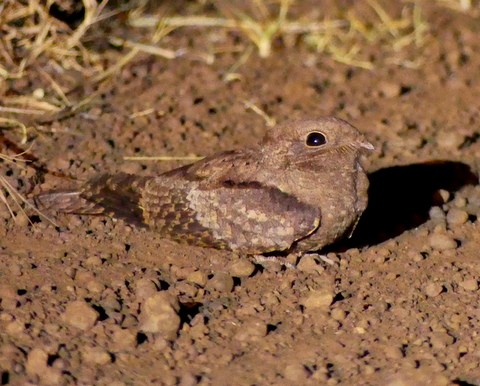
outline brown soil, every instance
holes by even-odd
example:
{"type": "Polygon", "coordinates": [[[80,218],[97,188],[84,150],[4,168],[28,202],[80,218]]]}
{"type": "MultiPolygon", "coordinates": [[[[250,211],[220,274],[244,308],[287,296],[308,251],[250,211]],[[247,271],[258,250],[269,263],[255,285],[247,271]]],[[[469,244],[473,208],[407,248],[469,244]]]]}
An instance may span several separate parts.
{"type": "MultiPolygon", "coordinates": [[[[57,227],[33,215],[33,226],[22,218],[16,224],[2,207],[0,227],[0,384],[47,384],[278,385],[299,384],[480,385],[480,268],[479,245],[480,187],[476,176],[480,151],[480,45],[478,19],[437,8],[429,16],[433,35],[425,48],[425,62],[416,70],[384,64],[371,71],[349,67],[308,51],[301,43],[287,48],[280,43],[268,59],[253,57],[238,70],[242,78],[226,83],[221,77],[238,58],[238,54],[221,54],[213,64],[190,58],[168,60],[140,55],[117,76],[112,88],[97,97],[87,111],[42,126],[51,134],[39,136],[32,151],[53,171],[83,179],[102,171],[124,171],[151,176],[181,163],[124,161],[124,155],[203,155],[257,142],[266,128],[263,118],[243,106],[251,100],[279,122],[294,117],[340,116],[360,128],[377,148],[367,161],[372,183],[370,206],[351,241],[327,249],[328,264],[317,255],[304,255],[293,270],[275,264],[253,265],[249,256],[183,246],[159,238],[153,233],[102,217],[56,216],[57,227]],[[131,115],[152,108],[149,114],[131,115]]],[[[8,174],[22,192],[29,194],[72,183],[47,172],[37,185],[33,167],[19,175],[2,163],[2,175],[8,174]]],[[[207,44],[205,35],[183,29],[165,39],[174,46],[207,44]]],[[[17,91],[36,88],[19,80],[17,91]]],[[[92,93],[87,84],[77,94],[92,93]]]]}

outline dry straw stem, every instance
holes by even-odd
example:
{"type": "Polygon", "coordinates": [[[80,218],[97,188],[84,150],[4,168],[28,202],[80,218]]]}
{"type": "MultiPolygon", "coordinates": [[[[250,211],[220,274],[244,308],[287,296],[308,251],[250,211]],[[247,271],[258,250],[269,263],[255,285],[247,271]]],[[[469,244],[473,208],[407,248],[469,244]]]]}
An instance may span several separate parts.
{"type": "MultiPolygon", "coordinates": [[[[11,128],[19,128],[21,132],[21,140],[20,142],[22,145],[27,143],[28,137],[28,130],[26,126],[21,122],[17,120],[10,118],[6,118],[0,117],[0,129],[4,128],[8,129],[11,128]]],[[[4,156],[1,152],[0,155],[1,159],[3,155],[4,156]]]]}
{"type": "Polygon", "coordinates": [[[202,159],[205,157],[199,156],[124,156],[123,158],[124,160],[133,161],[197,161],[202,159]]]}
{"type": "Polygon", "coordinates": [[[247,110],[251,110],[255,113],[263,118],[265,122],[268,127],[272,127],[276,125],[276,119],[272,117],[267,114],[267,113],[254,103],[250,101],[246,100],[245,99],[244,104],[244,105],[247,110]]]}

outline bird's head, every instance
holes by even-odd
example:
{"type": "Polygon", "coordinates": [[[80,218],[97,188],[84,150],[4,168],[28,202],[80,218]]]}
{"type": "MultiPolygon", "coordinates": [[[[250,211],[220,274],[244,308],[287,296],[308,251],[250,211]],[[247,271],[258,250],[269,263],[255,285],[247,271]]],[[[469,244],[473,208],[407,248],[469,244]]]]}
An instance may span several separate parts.
{"type": "Polygon", "coordinates": [[[267,131],[260,145],[265,156],[274,160],[280,159],[289,163],[298,165],[311,163],[316,164],[326,159],[342,159],[353,155],[355,159],[360,153],[373,150],[373,146],[356,128],[345,121],[334,117],[327,117],[318,119],[290,121],[274,127],[267,131]]]}

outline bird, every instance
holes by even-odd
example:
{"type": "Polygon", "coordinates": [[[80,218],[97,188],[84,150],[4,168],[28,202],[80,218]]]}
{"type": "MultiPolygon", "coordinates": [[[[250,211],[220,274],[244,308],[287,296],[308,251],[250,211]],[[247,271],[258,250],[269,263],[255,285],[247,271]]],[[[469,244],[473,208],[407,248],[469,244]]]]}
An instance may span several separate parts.
{"type": "Polygon", "coordinates": [[[373,146],[359,130],[349,123],[336,117],[323,117],[315,119],[291,120],[268,129],[264,137],[253,146],[217,153],[190,164],[153,176],[139,176],[125,173],[97,175],[77,188],[51,191],[37,195],[34,200],[39,208],[80,215],[106,215],[140,227],[148,227],[161,236],[182,243],[255,255],[277,252],[300,253],[319,251],[326,246],[351,235],[368,203],[368,178],[363,165],[364,155],[373,150],[373,146]]]}

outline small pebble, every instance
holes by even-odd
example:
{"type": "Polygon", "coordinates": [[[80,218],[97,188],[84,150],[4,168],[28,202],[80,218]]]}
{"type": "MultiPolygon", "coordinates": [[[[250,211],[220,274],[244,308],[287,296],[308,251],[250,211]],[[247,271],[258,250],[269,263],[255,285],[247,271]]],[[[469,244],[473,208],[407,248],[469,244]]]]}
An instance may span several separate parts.
{"type": "Polygon", "coordinates": [[[98,346],[92,347],[88,346],[82,349],[82,357],[84,360],[86,362],[99,365],[105,365],[112,362],[112,356],[103,348],[98,346]]]}
{"type": "Polygon", "coordinates": [[[122,305],[118,299],[117,299],[116,295],[112,293],[109,293],[103,296],[106,296],[100,301],[100,305],[109,313],[111,312],[109,311],[117,311],[117,312],[121,311],[122,307],[122,305]]]}
{"type": "Polygon", "coordinates": [[[379,90],[381,94],[382,95],[387,98],[392,98],[397,96],[400,95],[401,91],[401,84],[393,82],[383,81],[378,86],[379,90]]]}
{"type": "Polygon", "coordinates": [[[401,349],[397,347],[391,346],[389,346],[384,348],[385,355],[388,359],[392,359],[397,360],[403,358],[404,355],[401,349]]]}
{"type": "Polygon", "coordinates": [[[0,321],[3,322],[10,322],[14,320],[14,316],[12,314],[4,312],[3,312],[1,313],[0,314],[0,321]]]}
{"type": "Polygon", "coordinates": [[[435,297],[439,295],[443,292],[443,286],[437,283],[431,283],[426,286],[424,291],[427,296],[431,297],[435,297]]]}
{"type": "Polygon", "coordinates": [[[100,257],[98,256],[90,256],[85,260],[85,264],[88,266],[98,266],[102,265],[102,261],[100,257]]]}
{"type": "Polygon", "coordinates": [[[429,215],[430,219],[435,220],[441,220],[445,218],[445,214],[441,207],[436,206],[432,206],[429,211],[429,215]]]}
{"type": "Polygon", "coordinates": [[[187,281],[197,285],[203,288],[206,284],[208,280],[208,277],[206,273],[202,271],[195,271],[188,275],[186,279],[187,281]]]}
{"type": "Polygon", "coordinates": [[[10,271],[13,276],[22,276],[23,274],[22,270],[22,266],[21,265],[16,263],[12,263],[9,267],[10,271]]]}
{"type": "Polygon", "coordinates": [[[37,88],[33,91],[32,95],[35,99],[40,100],[44,98],[45,94],[45,90],[42,88],[37,88]]]}
{"type": "Polygon", "coordinates": [[[429,242],[431,247],[436,250],[441,251],[455,249],[457,246],[457,242],[451,237],[445,234],[433,233],[429,238],[429,242]]]}
{"type": "Polygon", "coordinates": [[[255,269],[255,265],[247,259],[243,258],[244,259],[239,259],[232,264],[230,266],[228,270],[229,273],[234,277],[247,277],[251,275],[254,271],[255,269]]]}
{"type": "Polygon", "coordinates": [[[449,345],[453,344],[455,339],[450,335],[446,333],[442,332],[438,332],[433,334],[430,338],[430,342],[433,348],[436,349],[441,350],[445,349],[449,345]]]}
{"type": "Polygon", "coordinates": [[[331,304],[332,304],[333,300],[333,294],[330,290],[325,289],[321,290],[314,290],[309,293],[300,303],[307,309],[328,309],[331,304]]]}
{"type": "Polygon", "coordinates": [[[96,311],[89,305],[84,301],[75,301],[69,304],[68,304],[63,315],[65,322],[74,327],[84,331],[92,328],[95,324],[99,316],[98,312],[96,311]]]}
{"type": "Polygon", "coordinates": [[[10,322],[5,326],[5,330],[9,335],[14,336],[19,336],[23,334],[25,330],[25,324],[18,320],[15,320],[10,322]]]}
{"type": "Polygon", "coordinates": [[[20,227],[25,227],[29,224],[29,220],[28,216],[25,213],[21,212],[22,213],[18,213],[15,217],[15,224],[20,227]]]}
{"type": "Polygon", "coordinates": [[[443,131],[438,134],[437,138],[437,142],[439,146],[445,149],[457,149],[465,141],[465,137],[457,131],[455,130],[451,130],[447,131],[443,131]]]}
{"type": "Polygon", "coordinates": [[[407,253],[408,257],[412,259],[413,261],[418,263],[419,262],[423,261],[426,258],[420,252],[411,250],[407,253]]]}
{"type": "Polygon", "coordinates": [[[459,283],[458,282],[459,286],[468,291],[474,291],[478,290],[479,286],[478,285],[478,281],[475,279],[468,279],[459,283]]]}
{"type": "Polygon", "coordinates": [[[98,294],[102,292],[104,290],[105,286],[99,281],[94,279],[94,280],[89,281],[86,285],[87,290],[90,292],[98,294]]]}
{"type": "Polygon", "coordinates": [[[136,336],[131,330],[127,329],[122,329],[118,328],[113,331],[111,336],[112,344],[114,351],[124,351],[135,348],[136,343],[136,336]]]}
{"type": "Polygon", "coordinates": [[[299,363],[293,363],[288,365],[287,365],[284,370],[284,377],[289,381],[293,382],[294,384],[298,384],[299,381],[306,381],[310,374],[306,368],[305,367],[305,366],[299,363]]]}
{"type": "Polygon", "coordinates": [[[134,286],[136,299],[138,302],[142,302],[146,299],[158,292],[158,290],[154,282],[150,279],[146,278],[143,278],[136,281],[134,286]]]}
{"type": "Polygon", "coordinates": [[[16,299],[17,295],[17,290],[13,285],[5,284],[0,284],[0,299],[4,300],[5,299],[16,299]]]}
{"type": "Polygon", "coordinates": [[[85,285],[89,282],[93,280],[95,280],[95,275],[91,272],[86,270],[80,269],[78,271],[77,269],[75,276],[75,280],[79,283],[83,285],[84,283],[85,285]]]}
{"type": "Polygon", "coordinates": [[[310,254],[305,254],[297,265],[297,269],[298,269],[303,272],[309,273],[316,272],[320,273],[324,271],[324,268],[319,264],[318,263],[315,258],[314,255],[310,254]]]}
{"type": "Polygon", "coordinates": [[[1,305],[3,310],[8,311],[12,311],[16,309],[19,304],[19,302],[14,298],[5,298],[1,299],[1,305]]]}
{"type": "Polygon", "coordinates": [[[233,291],[234,285],[233,278],[228,274],[220,272],[216,272],[211,279],[209,279],[205,287],[208,290],[213,290],[224,293],[233,291]]]}
{"type": "Polygon", "coordinates": [[[466,206],[467,202],[465,197],[463,197],[457,196],[453,201],[453,205],[458,208],[464,208],[466,206]]]}
{"type": "Polygon", "coordinates": [[[342,309],[338,308],[334,308],[331,312],[331,317],[336,320],[338,321],[342,321],[344,320],[346,316],[346,312],[342,309]]]}
{"type": "Polygon", "coordinates": [[[163,336],[167,339],[172,340],[176,338],[181,321],[178,314],[179,306],[177,298],[166,291],[162,291],[153,295],[144,301],[141,307],[140,322],[139,329],[145,332],[157,333],[163,336]]]}
{"type": "Polygon", "coordinates": [[[469,216],[467,212],[461,209],[457,208],[454,207],[449,210],[447,214],[447,222],[450,226],[453,225],[460,225],[466,223],[468,220],[469,216]]]}
{"type": "Polygon", "coordinates": [[[48,357],[48,353],[43,350],[44,349],[38,348],[33,348],[28,354],[27,358],[26,367],[26,372],[31,376],[35,375],[40,376],[45,370],[47,366],[48,357]]]}
{"type": "Polygon", "coordinates": [[[450,192],[444,189],[440,189],[439,188],[438,193],[443,202],[444,203],[448,202],[448,201],[450,198],[450,192]]]}

